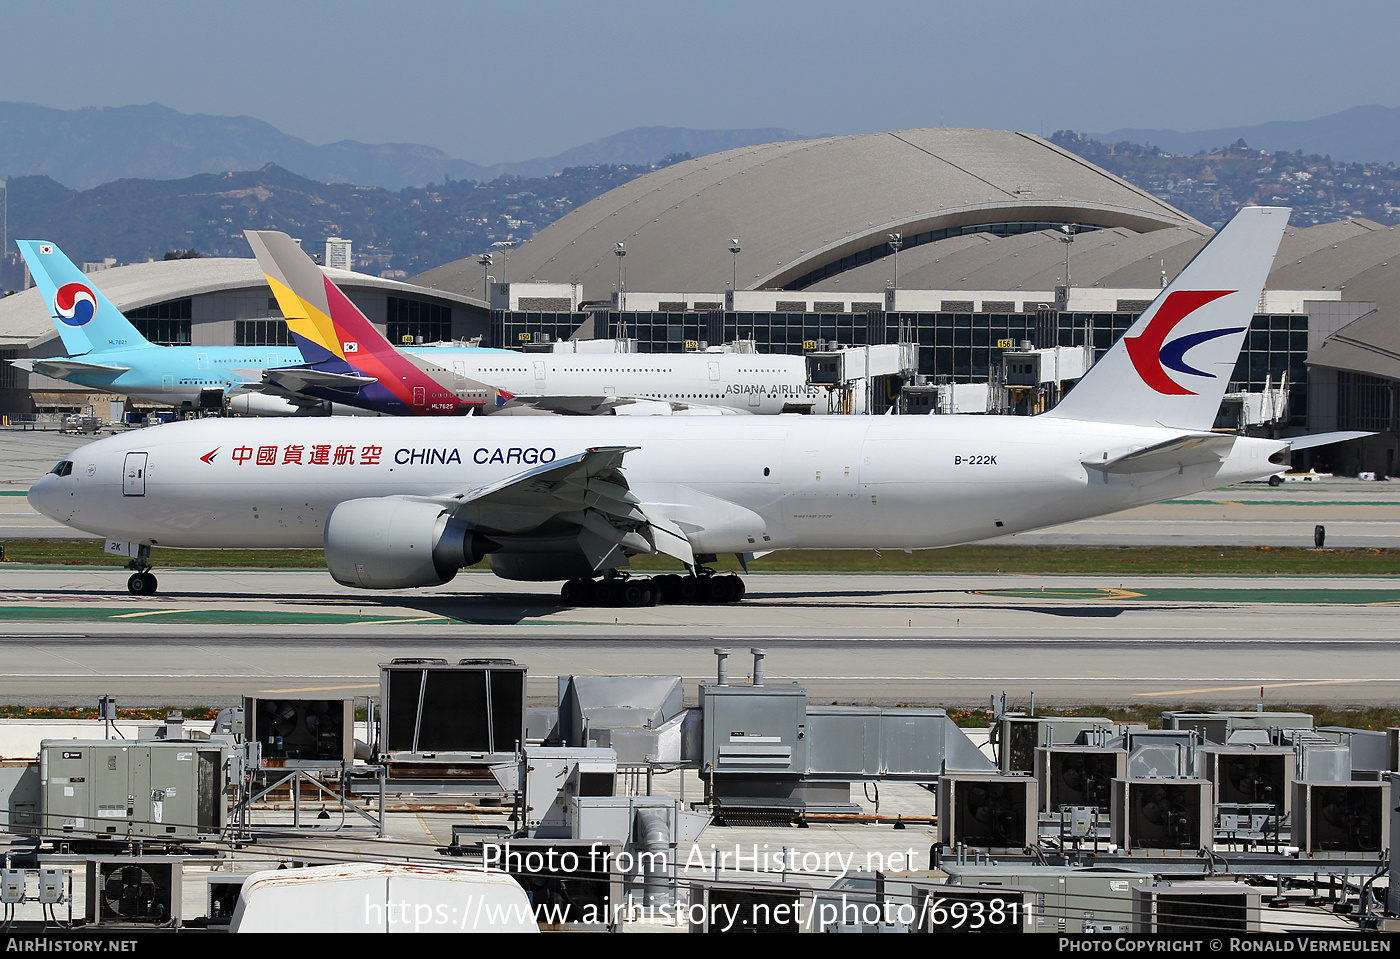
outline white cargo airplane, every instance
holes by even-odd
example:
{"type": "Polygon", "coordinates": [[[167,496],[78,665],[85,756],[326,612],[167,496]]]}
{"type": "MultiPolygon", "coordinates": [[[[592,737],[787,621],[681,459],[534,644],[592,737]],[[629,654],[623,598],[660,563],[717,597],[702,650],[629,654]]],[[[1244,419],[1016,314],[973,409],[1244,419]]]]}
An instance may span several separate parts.
{"type": "Polygon", "coordinates": [[[149,547],[323,548],[330,573],[340,584],[375,589],[436,586],[485,558],[498,576],[518,580],[564,580],[564,602],[637,605],[658,600],[734,601],[743,595],[743,580],[706,569],[718,553],[737,553],[745,563],[759,553],[792,548],[925,548],[952,545],[1092,517],[1275,473],[1294,449],[1362,434],[1270,441],[1210,431],[1287,220],[1286,208],[1245,208],[1203,250],[1054,410],[1037,416],[482,418],[429,421],[419,419],[211,420],[171,424],[96,441],[77,450],[32,486],[28,499],[43,515],[106,538],[108,551],[132,557],[131,592],[154,593],[149,547]],[[634,579],[621,570],[638,554],[668,554],[686,567],[689,574],[634,579]]]}

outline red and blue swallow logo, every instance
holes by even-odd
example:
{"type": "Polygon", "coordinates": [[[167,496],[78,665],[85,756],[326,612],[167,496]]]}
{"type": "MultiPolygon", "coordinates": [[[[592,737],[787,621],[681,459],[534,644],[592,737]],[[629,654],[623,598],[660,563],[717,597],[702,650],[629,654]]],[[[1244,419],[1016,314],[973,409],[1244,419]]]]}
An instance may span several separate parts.
{"type": "Polygon", "coordinates": [[[1191,367],[1185,360],[1185,354],[1194,347],[1219,337],[1241,332],[1244,328],[1207,330],[1181,336],[1168,341],[1171,332],[1180,322],[1200,307],[1236,291],[1177,291],[1170,294],[1139,336],[1125,338],[1124,343],[1133,364],[1143,381],[1154,390],[1165,395],[1198,395],[1172,379],[1167,370],[1197,376],[1215,378],[1215,374],[1191,367]]]}
{"type": "Polygon", "coordinates": [[[83,284],[74,282],[63,285],[56,292],[53,304],[54,312],[64,324],[74,327],[85,326],[95,315],[97,308],[96,298],[92,290],[83,284]]]}
{"type": "Polygon", "coordinates": [[[212,464],[220,448],[216,448],[198,458],[207,464],[212,464]]]}

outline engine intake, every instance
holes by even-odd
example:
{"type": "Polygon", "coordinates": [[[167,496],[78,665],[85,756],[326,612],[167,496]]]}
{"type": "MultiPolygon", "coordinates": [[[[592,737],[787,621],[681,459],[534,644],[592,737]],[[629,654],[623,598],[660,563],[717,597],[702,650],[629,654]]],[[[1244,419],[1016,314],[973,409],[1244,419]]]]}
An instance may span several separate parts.
{"type": "Polygon", "coordinates": [[[325,560],[333,578],[342,585],[373,589],[389,589],[434,586],[449,582],[460,568],[478,563],[498,545],[450,516],[445,506],[398,496],[353,499],[337,505],[327,519],[324,540],[325,560]]]}

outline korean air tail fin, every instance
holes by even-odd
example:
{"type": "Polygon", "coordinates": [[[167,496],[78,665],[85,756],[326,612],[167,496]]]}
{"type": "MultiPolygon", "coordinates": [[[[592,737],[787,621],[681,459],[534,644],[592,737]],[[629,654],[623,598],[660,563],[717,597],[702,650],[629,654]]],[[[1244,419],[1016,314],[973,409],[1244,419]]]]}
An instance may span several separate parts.
{"type": "Polygon", "coordinates": [[[316,364],[335,359],[358,369],[363,359],[373,356],[386,357],[396,351],[364,315],[287,234],[273,231],[244,231],[267,279],[292,334],[307,361],[316,364]]]}
{"type": "Polygon", "coordinates": [[[1125,425],[1156,426],[1207,432],[1212,427],[1260,298],[1291,210],[1277,207],[1244,207],[1198,254],[1128,330],[1046,416],[1125,425]]]}
{"type": "Polygon", "coordinates": [[[17,245],[34,281],[44,298],[67,353],[71,356],[81,356],[152,345],[55,244],[47,241],[16,240],[17,245]]]}

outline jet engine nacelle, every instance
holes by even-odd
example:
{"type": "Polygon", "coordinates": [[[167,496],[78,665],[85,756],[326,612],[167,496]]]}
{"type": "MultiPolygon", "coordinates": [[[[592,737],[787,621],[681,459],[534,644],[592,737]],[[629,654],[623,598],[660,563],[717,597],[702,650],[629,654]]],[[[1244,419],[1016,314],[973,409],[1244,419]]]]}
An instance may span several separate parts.
{"type": "Polygon", "coordinates": [[[252,392],[239,392],[228,398],[227,408],[230,413],[240,415],[263,416],[285,416],[303,414],[308,411],[282,396],[252,392]]]}
{"type": "Polygon", "coordinates": [[[349,500],[336,506],[327,519],[324,537],[324,550],[329,572],[342,585],[374,589],[388,589],[434,586],[449,582],[461,567],[475,564],[497,545],[453,518],[443,505],[397,496],[349,500]]]}

